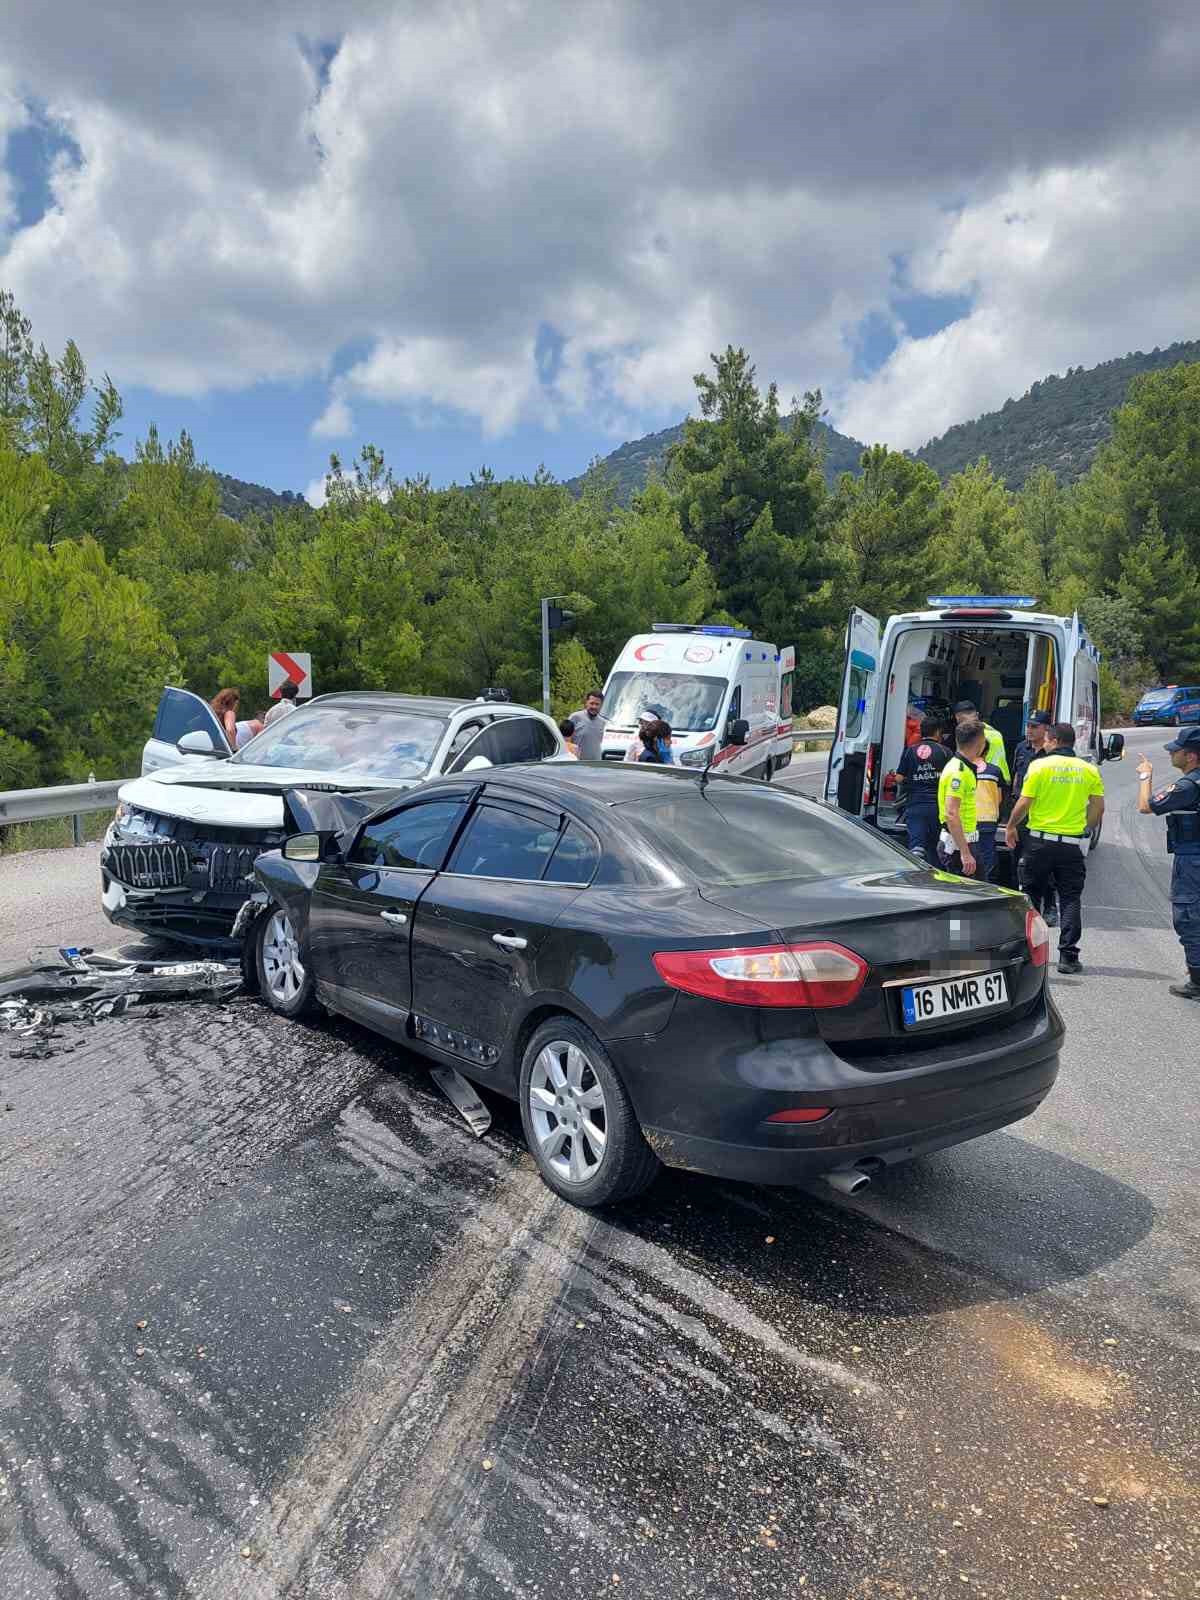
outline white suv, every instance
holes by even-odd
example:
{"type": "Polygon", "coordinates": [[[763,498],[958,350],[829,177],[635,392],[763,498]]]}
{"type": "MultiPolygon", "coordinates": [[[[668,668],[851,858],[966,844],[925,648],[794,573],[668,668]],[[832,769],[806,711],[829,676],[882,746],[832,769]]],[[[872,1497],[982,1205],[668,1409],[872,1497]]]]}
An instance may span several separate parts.
{"type": "Polygon", "coordinates": [[[527,762],[572,759],[554,722],[543,713],[515,704],[367,692],[331,694],[302,703],[232,755],[212,708],[186,689],[166,688],[160,701],[153,732],[143,751],[142,776],[120,788],[118,809],[101,850],[102,903],[109,920],[122,927],[216,947],[230,947],[233,919],[252,888],[254,863],[261,852],[280,847],[286,834],[284,793],[292,787],[387,795],[443,774],[527,762]]]}

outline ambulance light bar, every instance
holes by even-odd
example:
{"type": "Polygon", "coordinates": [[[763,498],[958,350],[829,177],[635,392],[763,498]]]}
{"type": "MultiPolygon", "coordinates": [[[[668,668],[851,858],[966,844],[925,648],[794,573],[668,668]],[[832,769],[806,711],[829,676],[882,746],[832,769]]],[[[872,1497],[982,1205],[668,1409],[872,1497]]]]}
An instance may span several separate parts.
{"type": "Polygon", "coordinates": [[[1038,603],[1037,597],[1016,595],[991,596],[973,595],[959,596],[929,596],[927,602],[931,608],[951,608],[967,610],[1002,608],[1032,608],[1038,603]]]}
{"type": "Polygon", "coordinates": [[[672,623],[653,623],[652,631],[658,633],[695,633],[713,636],[743,638],[751,638],[750,630],[736,628],[730,625],[706,624],[693,625],[672,623]]]}

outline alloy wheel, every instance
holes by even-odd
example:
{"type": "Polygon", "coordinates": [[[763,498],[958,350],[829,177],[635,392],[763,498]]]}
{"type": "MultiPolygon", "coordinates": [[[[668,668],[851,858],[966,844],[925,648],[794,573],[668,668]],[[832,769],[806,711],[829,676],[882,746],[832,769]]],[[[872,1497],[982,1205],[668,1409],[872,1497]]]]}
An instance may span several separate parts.
{"type": "Polygon", "coordinates": [[[270,917],[263,935],[262,952],[262,967],[263,979],[272,996],[281,1003],[290,1004],[297,998],[305,982],[306,975],[293,928],[286,912],[277,909],[270,917]]]}
{"type": "Polygon", "coordinates": [[[580,1185],[596,1174],[607,1147],[608,1121],[604,1091],[584,1051],[566,1040],[549,1042],[539,1053],[533,1065],[528,1088],[528,1109],[541,1156],[563,1182],[580,1185]]]}

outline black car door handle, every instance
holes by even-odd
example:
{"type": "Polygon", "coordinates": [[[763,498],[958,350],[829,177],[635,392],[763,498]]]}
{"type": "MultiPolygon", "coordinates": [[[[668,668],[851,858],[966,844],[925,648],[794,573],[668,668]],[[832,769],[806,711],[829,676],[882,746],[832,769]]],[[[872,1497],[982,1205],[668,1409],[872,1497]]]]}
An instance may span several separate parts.
{"type": "Polygon", "coordinates": [[[408,920],[407,914],[391,910],[383,910],[379,914],[382,919],[392,924],[399,926],[407,925],[408,920]]]}
{"type": "Polygon", "coordinates": [[[512,934],[497,933],[492,936],[493,943],[506,950],[518,951],[526,949],[527,941],[522,937],[512,934]]]}

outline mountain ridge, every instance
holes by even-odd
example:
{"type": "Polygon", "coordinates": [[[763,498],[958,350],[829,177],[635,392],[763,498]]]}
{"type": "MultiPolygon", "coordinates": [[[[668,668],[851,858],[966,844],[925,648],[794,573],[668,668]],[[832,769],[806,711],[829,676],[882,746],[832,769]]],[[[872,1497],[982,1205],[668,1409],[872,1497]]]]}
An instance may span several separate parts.
{"type": "MultiPolygon", "coordinates": [[[[1111,434],[1111,413],[1124,403],[1130,382],[1138,374],[1200,359],[1200,341],[1181,341],[1147,352],[1135,351],[1088,368],[1074,367],[1038,380],[1020,397],[1007,399],[1000,408],[952,427],[909,454],[931,466],[943,480],[985,455],[1009,489],[1019,489],[1033,470],[1047,465],[1063,483],[1073,482],[1087,471],[1097,451],[1111,434]]],[[[624,443],[597,463],[614,479],[618,499],[624,503],[644,485],[652,468],[663,471],[667,450],[683,436],[683,423],[624,443]]],[[[817,429],[825,452],[824,469],[831,487],[843,470],[857,474],[864,445],[821,421],[817,429]]],[[[567,488],[578,495],[586,473],[564,481],[567,488]]]]}

